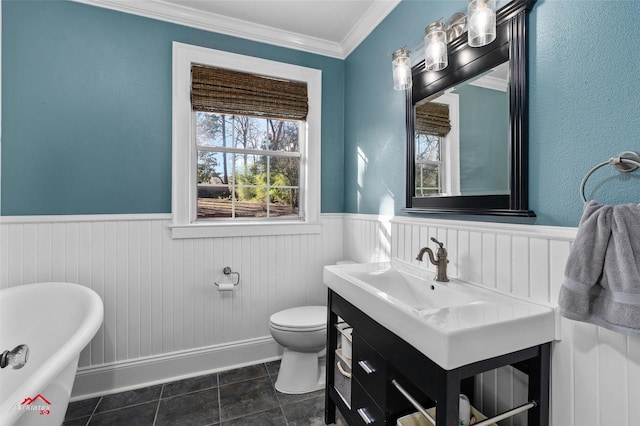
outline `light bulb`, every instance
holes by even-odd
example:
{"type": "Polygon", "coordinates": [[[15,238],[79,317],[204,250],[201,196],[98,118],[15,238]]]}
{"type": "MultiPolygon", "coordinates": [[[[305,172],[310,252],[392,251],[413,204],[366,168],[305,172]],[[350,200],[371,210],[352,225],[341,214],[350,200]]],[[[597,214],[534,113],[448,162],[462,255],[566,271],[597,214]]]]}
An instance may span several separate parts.
{"type": "Polygon", "coordinates": [[[493,17],[493,13],[485,6],[481,6],[471,17],[469,25],[472,30],[481,33],[487,33],[490,29],[491,22],[493,17]]]}
{"type": "Polygon", "coordinates": [[[439,42],[433,42],[427,45],[425,57],[427,70],[434,71],[438,71],[446,67],[446,52],[447,52],[445,43],[439,42]]]}

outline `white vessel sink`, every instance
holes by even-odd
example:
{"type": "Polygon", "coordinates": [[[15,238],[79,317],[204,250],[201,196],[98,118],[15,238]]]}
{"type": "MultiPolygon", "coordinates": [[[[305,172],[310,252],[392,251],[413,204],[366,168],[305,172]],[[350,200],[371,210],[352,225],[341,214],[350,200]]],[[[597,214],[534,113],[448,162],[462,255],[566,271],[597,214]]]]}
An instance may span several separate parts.
{"type": "Polygon", "coordinates": [[[374,263],[362,264],[332,265],[324,267],[324,281],[326,285],[380,324],[409,343],[443,368],[450,370],[464,365],[523,349],[554,340],[555,330],[555,314],[553,308],[517,298],[480,286],[454,279],[447,283],[436,282],[431,278],[433,273],[404,264],[374,263]]]}

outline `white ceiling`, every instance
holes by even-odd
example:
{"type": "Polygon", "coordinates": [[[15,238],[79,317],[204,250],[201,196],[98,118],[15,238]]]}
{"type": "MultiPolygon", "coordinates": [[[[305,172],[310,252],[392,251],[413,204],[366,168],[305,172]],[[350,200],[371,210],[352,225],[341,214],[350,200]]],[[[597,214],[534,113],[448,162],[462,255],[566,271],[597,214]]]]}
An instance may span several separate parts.
{"type": "Polygon", "coordinates": [[[164,20],[258,41],[339,58],[344,58],[355,49],[384,18],[396,7],[400,0],[75,0],[80,2],[164,20]]]}
{"type": "Polygon", "coordinates": [[[288,1],[274,0],[237,0],[233,1],[223,0],[164,0],[170,3],[182,5],[187,7],[246,21],[291,32],[335,42],[341,42],[374,2],[370,0],[355,0],[347,1],[325,0],[321,1],[313,0],[288,1]]]}

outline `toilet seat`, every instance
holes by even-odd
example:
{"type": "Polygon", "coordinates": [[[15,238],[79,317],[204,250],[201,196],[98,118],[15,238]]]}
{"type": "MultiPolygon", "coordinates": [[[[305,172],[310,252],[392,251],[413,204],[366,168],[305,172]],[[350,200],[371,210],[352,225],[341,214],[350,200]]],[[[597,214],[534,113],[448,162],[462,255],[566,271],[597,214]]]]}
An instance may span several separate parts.
{"type": "Polygon", "coordinates": [[[275,330],[293,332],[307,332],[322,331],[326,329],[326,326],[321,326],[312,328],[306,327],[308,328],[302,327],[288,327],[278,326],[270,323],[270,327],[275,330]]]}
{"type": "Polygon", "coordinates": [[[326,329],[327,311],[325,306],[304,306],[284,310],[271,315],[269,324],[272,328],[285,331],[299,332],[306,331],[318,331],[326,329]]]}

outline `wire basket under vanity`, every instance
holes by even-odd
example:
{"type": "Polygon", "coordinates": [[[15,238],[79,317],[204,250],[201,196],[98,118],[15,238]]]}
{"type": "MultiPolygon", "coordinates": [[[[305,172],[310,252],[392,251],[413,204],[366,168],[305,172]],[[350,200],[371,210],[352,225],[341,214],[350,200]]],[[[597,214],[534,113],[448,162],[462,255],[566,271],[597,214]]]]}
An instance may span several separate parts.
{"type": "Polygon", "coordinates": [[[349,408],[351,407],[351,381],[352,369],[351,360],[344,357],[343,354],[342,349],[335,349],[336,357],[336,367],[334,370],[334,386],[337,392],[349,408]]]}
{"type": "MultiPolygon", "coordinates": [[[[434,426],[433,423],[420,413],[416,412],[402,417],[397,420],[396,426],[434,426]]],[[[488,418],[475,408],[476,407],[471,406],[471,411],[472,421],[471,425],[487,419],[488,418]]],[[[431,408],[426,410],[428,414],[435,418],[436,414],[435,406],[431,408]]],[[[495,422],[487,426],[498,426],[495,422]]]]}

